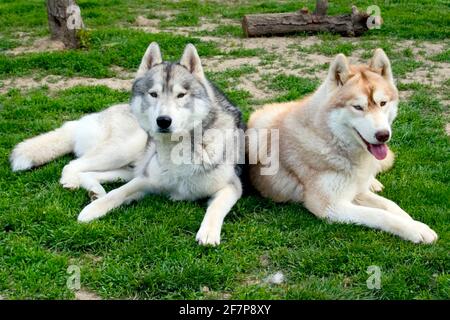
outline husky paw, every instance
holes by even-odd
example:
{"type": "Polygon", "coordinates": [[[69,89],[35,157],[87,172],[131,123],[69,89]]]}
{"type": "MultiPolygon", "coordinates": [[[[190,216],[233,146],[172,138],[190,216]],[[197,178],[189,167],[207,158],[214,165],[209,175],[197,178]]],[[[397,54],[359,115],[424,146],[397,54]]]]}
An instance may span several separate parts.
{"type": "Polygon", "coordinates": [[[78,174],[73,172],[70,172],[68,168],[64,167],[60,181],[60,183],[64,188],[71,189],[78,189],[80,186],[80,179],[78,174]]]}
{"type": "Polygon", "coordinates": [[[220,244],[220,232],[221,232],[220,228],[210,226],[206,226],[202,225],[197,233],[196,237],[196,241],[201,245],[210,245],[215,246],[220,244]]]}
{"type": "Polygon", "coordinates": [[[106,195],[106,192],[103,190],[90,190],[88,193],[89,196],[91,201],[92,202],[100,198],[105,195],[106,195]]]}
{"type": "Polygon", "coordinates": [[[97,185],[88,189],[88,194],[92,202],[106,195],[106,191],[104,189],[101,185],[97,185]]]}
{"type": "Polygon", "coordinates": [[[407,233],[406,238],[414,243],[421,243],[430,244],[434,242],[438,239],[438,236],[435,231],[433,231],[430,227],[423,223],[418,221],[412,221],[411,224],[413,226],[409,229],[407,233]]]}
{"type": "Polygon", "coordinates": [[[370,190],[373,192],[380,192],[384,189],[384,185],[378,180],[375,178],[373,178],[370,186],[370,190]]]}
{"type": "Polygon", "coordinates": [[[85,207],[78,216],[77,221],[78,219],[78,222],[86,223],[101,217],[105,215],[107,213],[102,210],[101,205],[94,201],[85,207]]]}
{"type": "Polygon", "coordinates": [[[63,187],[64,188],[72,190],[78,189],[80,186],[80,185],[76,178],[69,178],[65,177],[60,179],[60,183],[63,187]]]}

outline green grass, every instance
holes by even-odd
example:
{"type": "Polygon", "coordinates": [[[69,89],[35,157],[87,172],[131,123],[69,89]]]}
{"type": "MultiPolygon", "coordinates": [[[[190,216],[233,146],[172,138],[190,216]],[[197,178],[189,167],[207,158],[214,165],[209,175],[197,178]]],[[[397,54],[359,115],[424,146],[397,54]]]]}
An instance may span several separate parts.
{"type": "Polygon", "coordinates": [[[171,27],[190,26],[197,26],[199,23],[199,17],[196,15],[191,14],[193,13],[185,13],[181,12],[175,16],[175,18],[168,20],[162,20],[160,24],[160,27],[171,27]]]}
{"type": "Polygon", "coordinates": [[[268,83],[268,88],[272,90],[285,92],[285,94],[280,96],[275,100],[278,102],[289,101],[294,100],[299,98],[314,91],[318,85],[318,81],[299,77],[295,76],[287,76],[282,74],[276,76],[272,79],[267,78],[265,79],[268,83]]]}
{"type": "Polygon", "coordinates": [[[20,44],[16,41],[11,39],[4,38],[0,38],[0,52],[7,50],[12,49],[18,46],[20,44]]]}
{"type": "Polygon", "coordinates": [[[164,58],[170,60],[178,60],[185,45],[189,43],[195,44],[201,56],[206,57],[220,53],[213,43],[199,41],[198,39],[174,35],[166,33],[150,34],[140,31],[111,28],[107,30],[91,31],[89,50],[78,50],[55,52],[36,53],[12,57],[0,54],[0,78],[33,74],[40,72],[51,74],[71,76],[77,75],[94,77],[98,78],[112,76],[111,66],[116,65],[131,70],[136,70],[148,44],[153,41],[157,41],[164,50],[164,58]]]}
{"type": "Polygon", "coordinates": [[[432,60],[440,62],[445,62],[450,63],[450,49],[448,49],[443,52],[440,53],[433,56],[432,55],[432,60]]]}
{"type": "MultiPolygon", "coordinates": [[[[105,298],[192,299],[230,298],[235,299],[447,299],[450,295],[450,227],[450,179],[449,139],[443,130],[448,119],[448,110],[439,99],[448,97],[449,80],[440,89],[420,83],[399,83],[399,89],[413,91],[412,97],[401,103],[391,146],[397,156],[394,168],[379,177],[385,188],[382,194],[396,202],[415,218],[430,225],[441,237],[435,245],[414,245],[389,234],[353,225],[329,224],[314,217],[298,204],[276,204],[255,194],[244,196],[226,218],[222,234],[222,244],[216,248],[199,247],[194,240],[206,207],[205,202],[173,202],[164,197],[149,196],[138,203],[115,210],[105,218],[87,225],[76,223],[76,216],[90,200],[84,190],[72,191],[63,189],[58,182],[63,167],[72,157],[66,156],[37,169],[21,173],[11,173],[8,158],[14,145],[22,140],[58,127],[64,122],[103,109],[112,104],[129,100],[129,93],[100,86],[80,87],[56,91],[40,88],[28,91],[13,89],[0,96],[0,295],[10,299],[73,299],[74,293],[66,287],[68,265],[81,267],[81,286],[105,298]],[[373,291],[366,287],[367,268],[372,265],[380,266],[382,273],[382,289],[373,291]],[[278,271],[285,273],[286,281],[280,285],[267,285],[262,279],[278,271]]],[[[260,66],[243,65],[220,72],[207,71],[207,75],[240,107],[247,119],[255,104],[249,91],[234,89],[240,79],[276,62],[280,58],[269,49],[224,49],[224,43],[201,41],[197,36],[208,35],[233,39],[241,36],[239,26],[221,26],[210,32],[194,32],[189,38],[166,32],[152,34],[129,29],[137,14],[157,19],[166,11],[179,11],[160,27],[197,26],[202,18],[239,20],[244,13],[295,11],[316,1],[241,1],[240,5],[205,1],[78,0],[85,24],[91,28],[87,48],[73,51],[25,54],[14,57],[3,53],[21,44],[15,32],[27,32],[31,38],[47,35],[45,6],[42,0],[3,0],[0,5],[0,80],[20,76],[41,77],[52,74],[67,76],[113,77],[112,65],[135,71],[148,42],[159,41],[165,59],[177,60],[187,42],[195,43],[202,57],[238,58],[257,56],[261,58],[260,66]]],[[[312,52],[332,56],[339,52],[350,54],[360,49],[369,51],[382,46],[391,58],[396,77],[404,76],[425,64],[414,57],[412,49],[397,49],[397,39],[410,39],[443,41],[449,37],[448,1],[424,1],[352,1],[362,9],[371,3],[380,5],[385,23],[381,29],[372,31],[355,43],[330,35],[320,35],[321,42],[308,49],[312,52]]],[[[276,96],[270,101],[288,101],[308,94],[318,86],[319,81],[297,76],[287,75],[281,72],[262,77],[261,83],[276,96]]],[[[348,1],[330,1],[330,14],[349,12],[348,1]]],[[[432,61],[448,62],[448,46],[443,52],[431,56],[432,61]]],[[[292,49],[301,51],[302,36],[296,36],[300,42],[292,49]]],[[[106,186],[109,191],[118,185],[106,186]]]]}
{"type": "Polygon", "coordinates": [[[194,32],[194,35],[198,35],[199,36],[203,35],[216,36],[230,36],[239,37],[243,36],[242,27],[238,25],[220,25],[211,31],[200,31],[194,32]]]}
{"type": "Polygon", "coordinates": [[[335,39],[331,40],[325,40],[319,44],[314,44],[307,48],[303,48],[300,50],[310,53],[320,53],[324,55],[330,56],[334,56],[338,54],[338,53],[342,53],[348,56],[352,54],[352,52],[357,48],[352,43],[344,41],[340,41],[335,39]]]}
{"type": "MultiPolygon", "coordinates": [[[[246,0],[240,1],[238,5],[220,1],[208,1],[184,0],[173,2],[165,0],[160,0],[149,2],[145,0],[104,0],[100,1],[86,0],[81,0],[77,2],[81,7],[86,25],[93,27],[109,27],[128,23],[134,20],[135,16],[144,10],[150,11],[151,17],[158,16],[158,12],[162,10],[175,10],[182,15],[167,24],[173,26],[196,25],[199,16],[220,17],[235,19],[241,19],[244,14],[253,13],[285,12],[294,11],[306,6],[313,10],[315,0],[303,1],[290,0],[281,2],[246,0]]],[[[379,30],[370,31],[369,35],[388,37],[427,39],[445,39],[449,37],[450,33],[449,29],[450,13],[448,1],[442,0],[408,1],[360,0],[350,2],[363,10],[372,5],[378,5],[381,9],[381,14],[384,20],[384,26],[379,30]]],[[[4,0],[0,5],[0,25],[5,27],[4,32],[12,32],[18,28],[34,28],[38,30],[46,29],[46,18],[45,3],[40,0],[17,1],[13,0],[4,0]]],[[[329,14],[350,13],[350,3],[345,0],[330,1],[329,14]]]]}

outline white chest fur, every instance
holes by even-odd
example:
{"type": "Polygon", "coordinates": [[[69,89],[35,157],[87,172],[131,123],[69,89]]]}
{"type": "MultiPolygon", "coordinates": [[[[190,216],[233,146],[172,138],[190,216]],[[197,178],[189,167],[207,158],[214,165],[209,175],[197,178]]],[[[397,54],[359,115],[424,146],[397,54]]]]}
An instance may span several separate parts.
{"type": "Polygon", "coordinates": [[[173,161],[171,152],[172,148],[166,145],[153,142],[150,142],[145,156],[136,168],[136,175],[144,176],[147,180],[153,191],[170,196],[173,200],[194,200],[211,196],[229,182],[230,178],[235,174],[233,165],[219,164],[215,167],[205,166],[201,163],[197,164],[189,163],[178,163],[173,161]]]}

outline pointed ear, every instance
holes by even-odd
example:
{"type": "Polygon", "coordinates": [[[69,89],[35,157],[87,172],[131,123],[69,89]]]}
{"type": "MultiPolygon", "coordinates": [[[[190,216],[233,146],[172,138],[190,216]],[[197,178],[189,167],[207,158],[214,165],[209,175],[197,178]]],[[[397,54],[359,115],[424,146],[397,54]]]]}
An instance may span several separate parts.
{"type": "Polygon", "coordinates": [[[392,83],[394,83],[394,81],[390,61],[383,49],[379,48],[377,49],[376,49],[372,58],[370,62],[369,63],[370,68],[374,71],[378,73],[384,78],[392,83]]]}
{"type": "Polygon", "coordinates": [[[141,63],[136,74],[136,78],[143,76],[147,70],[148,70],[157,64],[163,63],[162,62],[162,57],[161,52],[159,46],[156,42],[152,42],[148,47],[141,61],[141,63]]]}
{"type": "Polygon", "coordinates": [[[345,55],[343,54],[338,54],[335,59],[331,64],[329,69],[328,78],[329,80],[337,86],[342,86],[349,78],[350,73],[350,69],[348,61],[345,55]]]}
{"type": "Polygon", "coordinates": [[[194,45],[190,44],[188,44],[185,48],[185,49],[180,61],[180,64],[185,67],[195,76],[199,79],[204,79],[205,77],[203,70],[203,69],[200,58],[196,49],[194,45]]]}

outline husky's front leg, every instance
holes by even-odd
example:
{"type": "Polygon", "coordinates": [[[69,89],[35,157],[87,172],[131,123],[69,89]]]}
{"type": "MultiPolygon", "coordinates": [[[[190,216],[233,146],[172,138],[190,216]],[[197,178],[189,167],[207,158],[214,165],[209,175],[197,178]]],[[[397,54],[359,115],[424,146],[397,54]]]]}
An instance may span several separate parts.
{"type": "Polygon", "coordinates": [[[78,217],[78,222],[88,222],[101,217],[107,214],[111,210],[118,207],[123,204],[132,200],[136,200],[144,195],[150,188],[148,180],[144,177],[137,177],[117,189],[113,190],[104,196],[92,202],[82,210],[78,217]]]}
{"type": "Polygon", "coordinates": [[[201,226],[196,236],[198,243],[202,245],[212,245],[214,246],[220,244],[220,236],[223,222],[225,217],[237,201],[238,201],[242,194],[242,185],[237,177],[236,180],[218,191],[212,196],[204,218],[201,224],[201,226]]]}
{"type": "Polygon", "coordinates": [[[436,241],[438,237],[434,231],[425,224],[414,220],[399,216],[382,209],[368,207],[354,204],[350,202],[341,202],[328,207],[327,212],[327,218],[331,221],[347,223],[353,223],[370,227],[388,232],[415,243],[432,243],[436,241]]]}
{"type": "Polygon", "coordinates": [[[388,199],[369,191],[364,193],[358,194],[355,199],[356,203],[361,205],[376,208],[383,209],[391,213],[410,220],[413,220],[413,218],[394,202],[388,199]]]}

